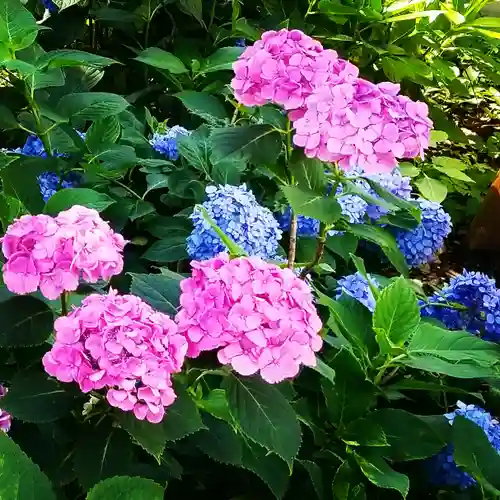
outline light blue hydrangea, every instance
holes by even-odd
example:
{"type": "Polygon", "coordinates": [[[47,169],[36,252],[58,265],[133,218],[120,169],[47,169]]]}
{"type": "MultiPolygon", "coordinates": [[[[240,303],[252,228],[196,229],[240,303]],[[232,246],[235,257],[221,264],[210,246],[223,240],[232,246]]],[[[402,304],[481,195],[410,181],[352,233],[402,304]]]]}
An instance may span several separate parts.
{"type": "Polygon", "coordinates": [[[432,202],[419,198],[418,202],[422,213],[421,223],[412,230],[397,229],[395,234],[398,246],[405,257],[409,266],[416,267],[425,263],[433,261],[435,255],[443,246],[446,237],[450,234],[452,227],[451,218],[443,209],[440,203],[432,202]]]}
{"type": "MultiPolygon", "coordinates": [[[[339,299],[344,294],[351,296],[362,304],[373,313],[375,307],[376,301],[370,288],[367,280],[358,272],[344,277],[337,281],[337,293],[336,298],[339,299]]],[[[376,288],[380,288],[378,281],[370,275],[368,275],[372,283],[376,288]]]]}
{"type": "MultiPolygon", "coordinates": [[[[202,205],[220,229],[250,255],[258,256],[264,259],[272,259],[276,258],[279,240],[281,239],[282,233],[275,218],[269,210],[258,203],[253,193],[244,184],[238,187],[229,185],[219,186],[210,186],[206,187],[207,199],[202,205]]],[[[191,258],[197,260],[203,260],[208,259],[227,249],[215,232],[205,220],[199,211],[195,211],[191,217],[193,221],[193,231],[187,239],[187,250],[191,258]]]]}
{"type": "Polygon", "coordinates": [[[497,289],[495,281],[484,274],[477,272],[469,272],[464,270],[462,274],[451,279],[449,285],[436,292],[428,299],[429,305],[424,306],[421,311],[422,315],[435,318],[442,322],[447,328],[452,330],[463,329],[473,334],[478,335],[489,341],[500,342],[500,290],[497,289]],[[467,307],[463,310],[451,307],[434,306],[431,304],[455,303],[467,307]]]}
{"type": "Polygon", "coordinates": [[[47,202],[50,197],[52,196],[60,189],[76,187],[80,182],[80,177],[78,174],[71,172],[63,176],[62,181],[60,176],[54,172],[45,172],[36,177],[37,179],[44,202],[47,202]]]}
{"type": "MultiPolygon", "coordinates": [[[[450,444],[433,457],[427,460],[427,468],[430,482],[438,486],[443,486],[458,487],[462,489],[466,489],[476,484],[476,480],[467,473],[458,467],[453,458],[453,445],[450,444]]],[[[475,405],[467,405],[460,401],[457,401],[457,409],[453,412],[444,415],[452,426],[456,416],[460,415],[473,422],[483,430],[492,446],[498,452],[500,452],[500,427],[499,422],[483,409],[475,405]]]]}
{"type": "Polygon", "coordinates": [[[155,151],[161,154],[170,160],[177,160],[179,156],[177,141],[179,136],[185,136],[191,134],[191,132],[181,126],[177,125],[167,129],[166,133],[155,132],[149,142],[155,151]]]}

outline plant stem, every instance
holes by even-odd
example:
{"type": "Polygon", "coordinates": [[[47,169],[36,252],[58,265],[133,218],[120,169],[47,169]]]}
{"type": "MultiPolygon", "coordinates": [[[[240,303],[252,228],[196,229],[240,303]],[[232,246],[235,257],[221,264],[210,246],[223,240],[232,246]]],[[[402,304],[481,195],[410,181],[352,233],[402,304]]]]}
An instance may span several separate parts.
{"type": "Polygon", "coordinates": [[[30,90],[28,85],[24,81],[24,93],[27,100],[35,121],[35,127],[37,134],[41,141],[48,156],[52,156],[52,149],[50,137],[47,131],[51,129],[44,130],[42,124],[40,110],[34,98],[33,92],[34,94],[33,85],[30,90]]]}
{"type": "Polygon", "coordinates": [[[313,259],[302,271],[300,275],[300,279],[304,280],[307,276],[311,269],[317,265],[320,261],[322,257],[324,252],[327,234],[327,226],[325,223],[321,223],[320,227],[320,231],[317,240],[317,245],[315,254],[313,259]]]}
{"type": "Polygon", "coordinates": [[[289,239],[288,262],[288,268],[292,270],[294,265],[296,252],[297,234],[297,216],[296,212],[292,210],[291,215],[291,219],[289,233],[289,239]]]}
{"type": "Polygon", "coordinates": [[[68,305],[67,300],[68,298],[66,292],[62,292],[60,296],[62,317],[63,316],[67,316],[68,312],[68,305]]]}

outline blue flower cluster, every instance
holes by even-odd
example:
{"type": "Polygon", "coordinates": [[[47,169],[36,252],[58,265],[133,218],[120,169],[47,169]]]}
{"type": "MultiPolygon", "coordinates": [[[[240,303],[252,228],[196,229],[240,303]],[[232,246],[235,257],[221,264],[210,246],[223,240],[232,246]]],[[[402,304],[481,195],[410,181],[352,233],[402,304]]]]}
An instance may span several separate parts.
{"type": "Polygon", "coordinates": [[[76,187],[80,182],[80,176],[73,172],[63,175],[62,180],[59,175],[54,172],[44,172],[37,177],[37,179],[44,202],[47,202],[50,197],[52,196],[60,189],[76,187]]]}
{"type": "Polygon", "coordinates": [[[473,334],[478,335],[489,341],[500,342],[500,292],[497,288],[494,280],[479,272],[469,272],[465,270],[462,274],[451,279],[449,284],[429,298],[429,305],[424,306],[421,311],[423,316],[433,317],[439,320],[449,329],[463,329],[473,334]],[[467,307],[466,311],[452,307],[441,307],[447,303],[452,303],[467,307]],[[441,304],[435,307],[431,304],[441,304]]]}
{"type": "MultiPolygon", "coordinates": [[[[465,489],[476,484],[476,480],[467,473],[459,469],[453,458],[453,446],[450,444],[444,448],[436,455],[427,461],[427,468],[430,482],[438,486],[444,486],[457,487],[465,489]]],[[[483,409],[474,405],[467,405],[460,401],[457,401],[457,408],[454,412],[444,415],[452,426],[456,415],[460,415],[475,423],[483,430],[492,446],[498,452],[500,452],[500,427],[499,422],[483,409]]]]}
{"type": "Polygon", "coordinates": [[[56,4],[51,0],[41,0],[41,2],[45,8],[46,9],[51,13],[57,13],[59,9],[58,8],[56,4]]]}
{"type": "MultiPolygon", "coordinates": [[[[338,283],[336,299],[340,298],[342,294],[346,294],[356,299],[368,309],[372,312],[374,311],[376,301],[366,279],[358,272],[344,277],[338,280],[337,285],[338,283]]],[[[368,275],[372,283],[375,287],[380,288],[380,284],[372,276],[368,275]]]]}
{"type": "MultiPolygon", "coordinates": [[[[309,217],[301,215],[297,215],[297,236],[310,237],[314,237],[318,234],[319,230],[320,222],[316,219],[309,217]]],[[[283,213],[276,214],[280,229],[284,231],[288,231],[290,226],[292,212],[290,207],[288,206],[283,213]]]]}
{"type": "Polygon", "coordinates": [[[246,47],[246,39],[243,38],[235,40],[235,46],[238,47],[242,47],[242,48],[246,47]]]}
{"type": "MultiPolygon", "coordinates": [[[[219,186],[207,186],[206,191],[208,199],[202,204],[219,228],[250,255],[258,256],[264,259],[272,259],[276,258],[279,240],[281,239],[282,233],[271,211],[259,205],[253,193],[244,184],[238,187],[229,185],[219,186]]],[[[199,211],[195,211],[191,217],[193,221],[194,228],[191,234],[187,239],[187,250],[191,258],[197,260],[203,260],[211,258],[223,251],[227,251],[226,247],[199,211]]]]}
{"type": "Polygon", "coordinates": [[[422,215],[421,221],[419,225],[410,231],[398,229],[395,234],[398,246],[405,257],[408,264],[413,268],[433,260],[435,254],[442,248],[445,239],[451,231],[452,225],[450,216],[445,212],[440,204],[435,202],[431,202],[423,199],[418,199],[422,215]]]}
{"type": "MultiPolygon", "coordinates": [[[[385,189],[401,199],[408,200],[410,199],[412,190],[410,182],[411,178],[402,176],[398,168],[395,168],[392,172],[383,174],[374,174],[367,177],[381,185],[385,189]]],[[[367,208],[367,214],[371,219],[376,220],[388,213],[387,209],[370,203],[367,208]]],[[[374,190],[370,188],[370,194],[378,198],[378,196],[374,190]]]]}
{"type": "Polygon", "coordinates": [[[176,125],[176,126],[169,128],[165,133],[155,132],[151,140],[149,141],[154,150],[161,154],[170,160],[177,160],[179,157],[177,142],[178,135],[184,136],[188,135],[192,132],[181,126],[176,125]]]}

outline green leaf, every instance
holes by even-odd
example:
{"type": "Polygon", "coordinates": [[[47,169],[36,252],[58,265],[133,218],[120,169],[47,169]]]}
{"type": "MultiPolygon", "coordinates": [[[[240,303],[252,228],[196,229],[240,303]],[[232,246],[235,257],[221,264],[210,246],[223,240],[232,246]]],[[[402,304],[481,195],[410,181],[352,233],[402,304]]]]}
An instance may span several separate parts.
{"type": "Polygon", "coordinates": [[[325,174],[325,165],[320,161],[314,158],[308,158],[301,154],[298,158],[293,158],[293,162],[289,163],[288,167],[299,187],[305,191],[315,192],[324,196],[326,196],[326,186],[327,182],[325,174]]]}
{"type": "Polygon", "coordinates": [[[186,241],[184,235],[172,235],[171,237],[160,240],[156,242],[143,254],[143,258],[150,261],[166,263],[182,260],[188,257],[186,246],[186,241]]]}
{"type": "Polygon", "coordinates": [[[128,432],[135,442],[154,457],[160,463],[161,456],[164,451],[167,439],[166,435],[162,426],[158,424],[153,424],[145,420],[138,420],[132,412],[120,412],[118,418],[121,427],[128,432]]]}
{"type": "Polygon", "coordinates": [[[14,115],[10,109],[4,105],[0,105],[0,128],[3,130],[12,130],[17,129],[19,125],[14,115]]]}
{"type": "Polygon", "coordinates": [[[210,56],[207,59],[203,65],[201,71],[202,73],[206,73],[225,70],[232,70],[232,65],[238,58],[244,50],[244,48],[236,47],[224,47],[219,49],[214,53],[210,56]]]}
{"type": "Polygon", "coordinates": [[[327,237],[326,244],[326,248],[338,255],[340,255],[346,262],[350,260],[350,254],[355,252],[357,248],[358,244],[358,239],[352,235],[348,233],[344,233],[342,234],[338,234],[327,237]]]}
{"type": "Polygon", "coordinates": [[[189,135],[180,137],[177,141],[178,150],[181,157],[185,158],[190,166],[204,173],[209,179],[210,167],[209,157],[211,145],[208,130],[204,127],[202,127],[189,135]]]}
{"type": "Polygon", "coordinates": [[[202,0],[180,0],[180,5],[182,9],[187,13],[194,17],[200,24],[204,25],[202,16],[203,12],[203,4],[202,0]]]}
{"type": "Polygon", "coordinates": [[[188,70],[181,60],[172,54],[156,47],[151,47],[139,53],[135,60],[156,68],[166,70],[174,74],[180,74],[188,72],[188,70]]]}
{"type": "Polygon", "coordinates": [[[60,11],[61,11],[78,4],[82,1],[80,0],[54,0],[54,2],[58,7],[60,11]]]}
{"type": "Polygon", "coordinates": [[[162,216],[157,216],[147,224],[146,228],[148,232],[157,238],[165,238],[174,234],[182,234],[186,237],[191,233],[192,225],[191,220],[181,216],[166,217],[162,216]]]}
{"type": "Polygon", "coordinates": [[[105,480],[96,485],[87,495],[87,500],[163,500],[164,496],[164,488],[158,484],[151,480],[140,477],[128,477],[122,476],[120,477],[113,477],[105,480]]]}
{"type": "Polygon", "coordinates": [[[177,397],[174,403],[167,408],[165,416],[161,423],[161,425],[165,434],[167,441],[176,441],[196,432],[205,429],[205,427],[202,421],[196,404],[186,390],[176,383],[175,390],[177,397]]]}
{"type": "Polygon", "coordinates": [[[0,7],[0,44],[4,44],[9,48],[14,51],[20,50],[28,47],[35,41],[39,27],[31,13],[25,8],[19,0],[2,0],[0,7]]]}
{"type": "Polygon", "coordinates": [[[487,378],[498,379],[500,376],[498,369],[468,363],[450,362],[434,356],[419,356],[417,357],[409,357],[398,362],[403,365],[427,372],[441,374],[461,379],[476,379],[487,378]]]}
{"type": "Polygon", "coordinates": [[[394,489],[400,492],[403,498],[406,498],[409,490],[409,480],[407,476],[398,472],[393,470],[385,460],[381,454],[381,450],[370,449],[366,449],[353,454],[361,470],[371,483],[381,488],[394,489]]]}
{"type": "Polygon", "coordinates": [[[405,278],[400,277],[382,291],[377,301],[373,317],[373,327],[377,335],[377,339],[380,332],[389,342],[392,347],[402,347],[407,340],[411,337],[418,327],[420,323],[420,310],[416,295],[405,278]]]}
{"type": "Polygon", "coordinates": [[[82,51],[70,49],[61,49],[48,52],[42,55],[37,61],[37,66],[40,68],[46,68],[80,66],[90,66],[100,68],[119,63],[112,59],[104,57],[94,54],[82,51]]]}
{"type": "Polygon", "coordinates": [[[229,117],[226,110],[220,100],[213,96],[205,92],[187,91],[183,91],[174,95],[180,99],[186,108],[191,112],[210,122],[214,120],[223,120],[229,117]]]}
{"type": "MultiPolygon", "coordinates": [[[[353,422],[347,427],[342,437],[347,442],[354,440],[359,442],[360,436],[382,436],[386,446],[391,448],[380,451],[386,457],[396,461],[419,460],[432,456],[440,451],[449,441],[451,434],[451,427],[445,417],[441,415],[433,416],[419,416],[400,409],[382,409],[371,413],[366,417],[353,422]]],[[[375,444],[368,444],[364,442],[360,442],[364,446],[378,446],[375,444]]]]}
{"type": "Polygon", "coordinates": [[[399,168],[402,176],[406,176],[412,178],[418,176],[420,173],[420,168],[417,167],[408,162],[404,162],[399,164],[399,168]]]}
{"type": "Polygon", "coordinates": [[[449,166],[436,166],[435,164],[434,169],[451,178],[461,181],[471,183],[475,183],[475,181],[467,175],[460,170],[453,168],[449,166]]]}
{"type": "Polygon", "coordinates": [[[387,23],[416,19],[426,17],[434,18],[441,14],[445,12],[444,10],[430,10],[426,11],[419,11],[406,14],[389,17],[380,22],[387,23]]]}
{"type": "Polygon", "coordinates": [[[452,440],[454,448],[453,457],[458,466],[462,467],[480,482],[486,486],[492,485],[496,490],[500,490],[500,479],[498,472],[500,465],[500,457],[489,441],[483,429],[473,422],[459,415],[454,418],[452,429],[452,440]]]}
{"type": "Polygon", "coordinates": [[[466,24],[468,25],[466,26],[473,26],[483,28],[500,28],[500,18],[498,17],[480,17],[476,19],[466,24]]]}
{"type": "Polygon", "coordinates": [[[226,395],[226,391],[222,389],[213,389],[202,399],[196,401],[197,405],[206,412],[219,419],[223,420],[227,422],[232,422],[232,418],[230,414],[228,403],[226,395]]]}
{"type": "Polygon", "coordinates": [[[398,247],[394,236],[388,231],[382,228],[365,224],[349,224],[346,229],[355,236],[362,239],[369,241],[378,245],[389,260],[399,272],[405,276],[408,276],[408,267],[404,257],[398,247]]]}
{"type": "Polygon", "coordinates": [[[321,468],[314,462],[306,460],[299,460],[299,462],[304,468],[307,472],[318,498],[321,500],[324,498],[323,483],[323,476],[321,468]]]}
{"type": "Polygon", "coordinates": [[[335,198],[328,197],[322,194],[318,194],[312,191],[306,191],[296,186],[285,185],[280,187],[290,204],[292,208],[296,213],[317,219],[323,223],[332,224],[340,218],[341,214],[341,207],[335,198]]]}
{"type": "Polygon", "coordinates": [[[324,377],[326,377],[333,385],[335,382],[335,371],[318,357],[316,357],[316,366],[311,367],[313,368],[313,369],[324,377]]]}
{"type": "Polygon", "coordinates": [[[57,106],[57,112],[63,116],[73,119],[90,120],[94,120],[106,118],[110,116],[119,114],[127,108],[129,104],[124,98],[116,94],[101,92],[83,92],[64,95],[60,100],[57,106]]]}
{"type": "Polygon", "coordinates": [[[219,128],[212,131],[212,154],[211,159],[213,163],[232,157],[245,158],[252,163],[257,165],[275,162],[280,154],[282,145],[280,134],[268,125],[252,125],[250,126],[219,128]]]}
{"type": "Polygon", "coordinates": [[[100,151],[107,145],[116,143],[121,134],[121,126],[117,117],[113,115],[105,118],[94,121],[86,133],[85,142],[90,150],[95,153],[100,151]]]}
{"type": "Polygon", "coordinates": [[[223,185],[227,184],[239,186],[242,172],[246,169],[246,162],[239,159],[230,159],[228,160],[222,160],[214,164],[211,172],[211,176],[214,183],[223,185]]]}
{"type": "Polygon", "coordinates": [[[366,496],[364,493],[364,485],[360,482],[363,477],[357,468],[355,470],[349,460],[344,460],[336,472],[332,486],[333,500],[366,500],[366,496]]]}
{"type": "Polygon", "coordinates": [[[329,362],[329,366],[335,370],[336,376],[334,385],[324,379],[322,381],[322,388],[330,418],[336,427],[341,427],[362,416],[367,412],[376,399],[376,388],[367,378],[358,360],[350,350],[346,348],[341,348],[333,359],[329,362]],[[356,394],[356,397],[352,398],[352,394],[356,394]]]}
{"type": "Polygon", "coordinates": [[[6,348],[32,346],[41,344],[46,341],[52,332],[54,319],[53,312],[47,304],[31,296],[16,296],[0,303],[0,316],[2,319],[0,329],[0,347],[6,348]]]}
{"type": "Polygon", "coordinates": [[[130,289],[130,293],[138,296],[151,305],[155,309],[166,314],[175,315],[179,305],[180,289],[180,283],[184,277],[172,272],[168,276],[161,274],[142,274],[130,273],[132,280],[130,289]]]}
{"type": "Polygon", "coordinates": [[[46,475],[42,473],[37,465],[32,462],[15,442],[6,434],[2,432],[0,435],[0,499],[5,500],[56,500],[52,487],[46,475]]]}
{"type": "Polygon", "coordinates": [[[232,375],[226,378],[223,385],[227,392],[230,411],[235,421],[246,435],[253,441],[263,446],[269,451],[278,455],[291,465],[298,452],[301,442],[301,430],[294,411],[286,399],[278,389],[257,378],[238,378],[232,375]]]}
{"type": "Polygon", "coordinates": [[[88,188],[66,188],[57,192],[47,201],[44,212],[50,214],[55,214],[68,209],[75,205],[81,205],[96,210],[100,212],[104,210],[116,201],[107,195],[108,194],[98,192],[88,188]]]}
{"type": "Polygon", "coordinates": [[[76,444],[74,456],[74,469],[80,483],[86,491],[103,479],[119,475],[127,474],[132,463],[133,445],[128,436],[123,430],[116,428],[112,429],[103,423],[99,426],[81,424],[79,438],[76,444]]]}
{"type": "Polygon", "coordinates": [[[448,191],[446,185],[436,179],[426,176],[428,175],[423,174],[423,176],[415,181],[416,186],[423,197],[431,201],[437,202],[441,203],[446,197],[448,191]]]}
{"type": "Polygon", "coordinates": [[[39,423],[52,422],[68,414],[71,409],[72,397],[66,392],[61,387],[56,381],[50,379],[44,374],[40,372],[20,372],[15,375],[13,379],[8,393],[2,400],[2,408],[12,414],[13,418],[26,422],[39,423]]]}

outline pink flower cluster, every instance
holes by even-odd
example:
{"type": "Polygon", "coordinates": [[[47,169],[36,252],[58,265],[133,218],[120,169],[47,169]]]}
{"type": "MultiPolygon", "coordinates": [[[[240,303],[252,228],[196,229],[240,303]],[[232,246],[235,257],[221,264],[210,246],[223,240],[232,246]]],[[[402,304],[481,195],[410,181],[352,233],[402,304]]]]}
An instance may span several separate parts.
{"type": "Polygon", "coordinates": [[[304,147],[306,155],[326,161],[338,162],[341,168],[348,170],[356,166],[362,167],[367,173],[388,172],[396,166],[398,158],[412,158],[423,154],[429,143],[429,136],[432,125],[426,104],[399,95],[399,86],[387,82],[376,85],[358,77],[358,69],[350,63],[339,58],[335,51],[323,48],[321,44],[299,30],[284,30],[264,32],[261,39],[247,49],[233,65],[235,76],[232,81],[235,97],[246,106],[262,105],[271,102],[282,106],[288,111],[295,130],[294,142],[297,146],[304,147]]]}
{"type": "MultiPolygon", "coordinates": [[[[10,414],[4,410],[0,409],[0,430],[6,433],[10,430],[12,418],[10,414]]],[[[7,390],[4,386],[0,384],[0,399],[4,397],[6,395],[7,391],[7,390]]]]}
{"type": "Polygon", "coordinates": [[[177,326],[168,316],[155,311],[138,297],[131,295],[119,295],[111,289],[108,295],[93,294],[84,299],[81,306],[75,309],[67,316],[58,318],[55,323],[55,342],[51,350],[45,354],[42,361],[47,373],[64,382],[77,382],[81,390],[86,393],[92,390],[107,389],[106,396],[109,404],[124,411],[132,411],[138,419],[156,423],[162,420],[166,407],[172,404],[176,397],[172,385],[171,374],[180,371],[187,351],[188,345],[184,336],[179,334],[177,326]]]}
{"type": "Polygon", "coordinates": [[[306,99],[304,115],[293,123],[296,133],[293,140],[295,144],[305,148],[305,154],[310,157],[316,157],[324,161],[337,162],[342,169],[349,170],[358,166],[369,174],[392,171],[398,165],[397,158],[423,157],[424,150],[428,147],[432,122],[428,117],[428,109],[426,103],[413,101],[407,97],[399,95],[399,85],[386,82],[377,85],[362,79],[357,79],[355,83],[347,83],[321,88],[306,99]]]}
{"type": "Polygon", "coordinates": [[[188,356],[195,357],[202,351],[218,349],[218,358],[221,363],[231,365],[235,371],[243,375],[251,375],[258,372],[266,382],[275,383],[297,375],[301,364],[316,366],[315,353],[322,347],[322,340],[319,334],[322,325],[315,308],[310,288],[289,269],[282,269],[257,257],[243,257],[230,260],[227,254],[223,253],[212,259],[200,262],[192,261],[192,276],[181,282],[181,307],[176,317],[180,333],[186,336],[189,345],[188,356]]]}
{"type": "Polygon", "coordinates": [[[6,260],[3,269],[3,279],[8,289],[17,294],[25,294],[33,292],[40,288],[41,293],[48,299],[57,299],[62,292],[76,290],[80,279],[90,282],[95,282],[100,279],[108,280],[112,276],[120,273],[123,268],[123,249],[126,243],[122,236],[114,232],[106,222],[102,220],[97,211],[76,205],[54,217],[46,215],[25,215],[9,226],[2,240],[2,250],[6,260]]]}

